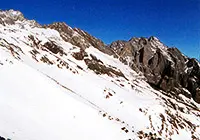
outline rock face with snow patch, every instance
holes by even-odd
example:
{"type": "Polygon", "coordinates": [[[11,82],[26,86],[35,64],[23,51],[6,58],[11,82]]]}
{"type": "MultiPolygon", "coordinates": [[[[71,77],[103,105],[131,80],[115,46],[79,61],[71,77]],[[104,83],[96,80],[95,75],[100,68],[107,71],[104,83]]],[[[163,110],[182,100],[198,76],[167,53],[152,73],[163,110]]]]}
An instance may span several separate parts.
{"type": "Polygon", "coordinates": [[[1,10],[0,13],[0,24],[4,25],[4,26],[8,25],[12,25],[20,23],[19,26],[20,24],[23,29],[24,27],[24,25],[28,24],[32,26],[33,27],[39,27],[40,25],[34,20],[27,20],[21,12],[19,11],[10,10],[4,11],[1,10]]]}
{"type": "Polygon", "coordinates": [[[76,28],[72,28],[65,23],[61,22],[57,22],[52,24],[46,25],[43,27],[48,28],[49,28],[57,30],[60,34],[63,39],[64,40],[71,43],[72,44],[79,47],[83,50],[84,50],[89,47],[92,46],[107,54],[112,55],[114,55],[114,51],[113,53],[112,49],[104,47],[107,46],[100,40],[92,36],[86,32],[80,29],[76,28]]]}
{"type": "Polygon", "coordinates": [[[191,59],[185,56],[176,48],[169,48],[163,44],[155,37],[148,38],[133,38],[128,41],[117,41],[112,43],[109,47],[113,49],[119,56],[121,61],[127,64],[135,70],[140,71],[144,74],[147,79],[148,83],[149,83],[154,87],[156,87],[168,92],[174,92],[176,96],[179,94],[183,94],[190,98],[192,97],[196,102],[200,103],[199,97],[200,79],[200,74],[199,76],[200,70],[199,63],[195,59],[191,59]],[[191,93],[185,92],[184,88],[188,89],[191,93]]]}

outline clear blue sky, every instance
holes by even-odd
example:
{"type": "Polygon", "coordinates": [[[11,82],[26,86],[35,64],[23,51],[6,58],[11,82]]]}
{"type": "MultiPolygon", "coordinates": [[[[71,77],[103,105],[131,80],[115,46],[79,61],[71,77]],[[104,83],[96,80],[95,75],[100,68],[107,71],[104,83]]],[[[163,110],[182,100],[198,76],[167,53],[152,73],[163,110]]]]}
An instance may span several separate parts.
{"type": "Polygon", "coordinates": [[[144,36],[144,37],[155,36],[159,38],[164,43],[169,46],[177,46],[182,52],[191,57],[199,57],[200,53],[200,0],[36,0],[32,1],[26,0],[14,0],[10,1],[6,0],[1,2],[0,8],[4,10],[7,9],[11,9],[20,10],[28,18],[37,20],[39,23],[44,24],[51,23],[55,21],[63,21],[73,27],[77,27],[82,29],[99,38],[108,44],[116,40],[128,40],[133,36],[137,37],[144,36]]]}

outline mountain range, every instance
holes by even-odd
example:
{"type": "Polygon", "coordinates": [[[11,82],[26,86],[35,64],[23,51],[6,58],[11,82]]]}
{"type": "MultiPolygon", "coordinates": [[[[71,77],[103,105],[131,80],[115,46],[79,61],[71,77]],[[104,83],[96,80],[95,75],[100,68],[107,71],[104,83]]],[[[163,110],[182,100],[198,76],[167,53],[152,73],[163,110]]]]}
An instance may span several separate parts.
{"type": "Polygon", "coordinates": [[[167,46],[154,36],[148,37],[134,37],[127,41],[119,40],[107,45],[101,40],[78,28],[73,28],[63,22],[58,22],[46,25],[41,25],[34,20],[26,19],[20,11],[10,10],[5,11],[0,11],[0,101],[0,140],[64,140],[68,139],[75,140],[133,140],[137,139],[156,140],[166,140],[170,139],[181,140],[196,140],[200,139],[200,64],[196,59],[187,57],[176,48],[167,46]]]}

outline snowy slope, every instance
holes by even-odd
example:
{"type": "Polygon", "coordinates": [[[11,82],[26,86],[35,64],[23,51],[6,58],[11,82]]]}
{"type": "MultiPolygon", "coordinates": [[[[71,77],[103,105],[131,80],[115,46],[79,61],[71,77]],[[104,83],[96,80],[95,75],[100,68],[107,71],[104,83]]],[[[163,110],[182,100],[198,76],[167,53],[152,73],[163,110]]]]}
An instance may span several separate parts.
{"type": "Polygon", "coordinates": [[[19,62],[15,62],[11,65],[7,64],[0,70],[1,81],[0,82],[1,86],[0,91],[1,91],[0,95],[1,97],[0,102],[1,114],[0,125],[1,123],[0,131],[2,135],[8,138],[15,139],[24,139],[29,140],[46,139],[50,140],[57,139],[61,140],[68,139],[108,139],[106,140],[115,139],[126,139],[125,135],[118,128],[117,124],[102,118],[98,111],[81,102],[76,100],[70,96],[71,92],[67,91],[63,92],[55,83],[51,81],[46,77],[30,67],[19,62]]]}
{"type": "Polygon", "coordinates": [[[77,140],[81,139],[85,140],[100,139],[116,140],[139,139],[150,139],[155,138],[170,139],[200,139],[200,119],[199,104],[183,96],[177,98],[171,97],[165,93],[151,88],[146,82],[144,77],[138,74],[126,65],[122,63],[117,59],[103,53],[92,46],[84,50],[85,55],[83,59],[77,59],[73,55],[82,51],[80,48],[64,41],[56,30],[46,29],[39,26],[34,26],[27,20],[23,20],[11,25],[0,25],[0,97],[0,107],[1,111],[0,128],[0,136],[14,140],[23,140],[56,139],[60,140],[69,139],[77,140]],[[86,61],[93,64],[91,69],[86,61]],[[106,72],[101,69],[106,69],[106,72]]]}

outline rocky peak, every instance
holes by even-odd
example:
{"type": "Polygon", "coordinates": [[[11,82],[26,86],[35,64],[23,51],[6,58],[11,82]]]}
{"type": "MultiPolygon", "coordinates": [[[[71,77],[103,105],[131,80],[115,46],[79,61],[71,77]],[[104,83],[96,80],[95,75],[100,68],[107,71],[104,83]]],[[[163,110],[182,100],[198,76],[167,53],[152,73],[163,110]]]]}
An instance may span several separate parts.
{"type": "Polygon", "coordinates": [[[157,37],[153,36],[152,36],[148,38],[148,41],[160,41],[157,37]]]}
{"type": "Polygon", "coordinates": [[[27,20],[24,16],[20,11],[18,11],[11,9],[12,10],[7,10],[5,11],[1,10],[0,13],[0,24],[4,25],[2,26],[9,25],[19,24],[23,26],[25,24],[27,24],[33,27],[41,27],[41,25],[40,25],[34,20],[27,20]]]}
{"type": "Polygon", "coordinates": [[[20,11],[16,11],[12,9],[10,10],[3,11],[1,10],[0,12],[1,18],[5,18],[6,17],[16,21],[17,20],[24,20],[24,16],[23,15],[20,11]]]}
{"type": "Polygon", "coordinates": [[[20,20],[18,21],[23,21],[24,20],[24,16],[23,15],[20,11],[8,10],[6,11],[0,11],[0,22],[2,25],[9,24],[7,25],[15,24],[15,21],[20,20]]]}
{"type": "Polygon", "coordinates": [[[176,48],[170,48],[166,46],[157,38],[152,36],[153,37],[146,38],[142,37],[138,38],[132,38],[128,41],[116,41],[112,43],[109,47],[113,49],[119,56],[121,61],[129,66],[136,71],[142,72],[147,79],[148,83],[154,87],[158,88],[167,92],[172,92],[176,94],[183,94],[189,98],[193,98],[196,102],[200,103],[200,65],[195,59],[191,59],[186,57],[176,48]],[[186,89],[190,92],[186,92],[185,88],[186,89]]]}

